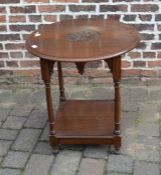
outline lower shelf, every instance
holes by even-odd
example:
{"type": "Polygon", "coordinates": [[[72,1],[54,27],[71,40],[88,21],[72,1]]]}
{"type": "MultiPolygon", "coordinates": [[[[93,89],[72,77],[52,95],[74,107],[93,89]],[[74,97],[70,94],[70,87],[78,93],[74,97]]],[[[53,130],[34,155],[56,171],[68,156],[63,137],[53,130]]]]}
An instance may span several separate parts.
{"type": "Polygon", "coordinates": [[[113,135],[114,125],[114,101],[112,100],[106,101],[108,100],[68,100],[66,101],[61,103],[59,108],[57,117],[55,125],[56,132],[55,137],[58,138],[89,138],[103,138],[101,139],[114,136],[113,135]]]}

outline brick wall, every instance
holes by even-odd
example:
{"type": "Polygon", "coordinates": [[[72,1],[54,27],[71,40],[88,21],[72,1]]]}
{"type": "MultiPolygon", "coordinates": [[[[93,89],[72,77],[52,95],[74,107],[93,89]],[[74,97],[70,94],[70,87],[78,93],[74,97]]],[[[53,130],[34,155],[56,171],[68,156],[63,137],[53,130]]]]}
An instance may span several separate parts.
{"type": "MultiPolygon", "coordinates": [[[[161,0],[0,0],[0,75],[17,75],[15,76],[24,75],[35,75],[39,74],[39,62],[37,58],[31,55],[26,51],[24,43],[26,36],[36,29],[42,24],[46,24],[57,21],[75,18],[99,17],[104,18],[113,18],[135,26],[140,32],[142,37],[142,41],[137,48],[125,55],[123,55],[123,67],[122,76],[132,76],[136,77],[145,76],[156,77],[161,76],[161,0]]],[[[106,69],[108,69],[105,63],[101,61],[102,62],[95,62],[90,65],[86,65],[90,68],[98,68],[98,73],[93,72],[91,76],[87,70],[87,76],[102,77],[106,76],[106,69]]],[[[69,65],[64,65],[66,69],[66,73],[69,77],[75,73],[77,75],[75,70],[69,65]]]]}

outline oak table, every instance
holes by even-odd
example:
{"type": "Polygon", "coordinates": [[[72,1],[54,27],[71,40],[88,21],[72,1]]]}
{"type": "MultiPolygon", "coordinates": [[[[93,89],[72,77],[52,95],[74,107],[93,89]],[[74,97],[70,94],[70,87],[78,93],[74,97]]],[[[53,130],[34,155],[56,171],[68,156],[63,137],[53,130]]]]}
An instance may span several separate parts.
{"type": "Polygon", "coordinates": [[[27,40],[26,45],[29,52],[39,57],[40,61],[42,78],[44,82],[46,91],[46,97],[49,121],[50,123],[50,143],[53,148],[57,149],[59,144],[112,144],[118,151],[121,146],[120,121],[120,90],[121,68],[121,55],[136,47],[140,40],[139,35],[136,29],[130,25],[124,24],[114,20],[100,19],[74,19],[61,22],[57,22],[49,25],[45,25],[31,34],[27,40]],[[83,74],[85,65],[87,62],[96,61],[98,60],[104,60],[108,65],[111,71],[113,77],[115,94],[114,96],[114,100],[78,100],[66,99],[64,89],[63,76],[61,62],[74,62],[80,74],[83,74]],[[60,102],[57,116],[54,116],[51,93],[50,80],[51,82],[51,76],[53,72],[53,65],[57,61],[60,93],[60,102]]]}

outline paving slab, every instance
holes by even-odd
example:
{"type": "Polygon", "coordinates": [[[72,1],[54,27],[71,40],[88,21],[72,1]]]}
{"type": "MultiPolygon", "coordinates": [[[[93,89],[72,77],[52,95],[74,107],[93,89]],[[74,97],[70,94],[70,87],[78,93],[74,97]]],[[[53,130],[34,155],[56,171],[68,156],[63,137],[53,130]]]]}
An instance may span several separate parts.
{"type": "Polygon", "coordinates": [[[143,122],[139,123],[137,127],[136,128],[136,129],[138,133],[138,135],[147,137],[151,136],[152,137],[159,137],[160,133],[159,132],[159,125],[160,124],[156,123],[143,122]]]}
{"type": "Polygon", "coordinates": [[[4,168],[0,169],[0,175],[21,175],[22,171],[21,173],[21,170],[15,169],[4,168]]]}
{"type": "Polygon", "coordinates": [[[2,128],[17,129],[21,129],[23,126],[26,120],[26,118],[24,117],[10,116],[9,116],[2,126],[2,128]]]}
{"type": "Polygon", "coordinates": [[[108,146],[106,145],[93,145],[91,146],[87,146],[84,151],[84,157],[97,158],[103,159],[107,159],[108,155],[108,146]]]}
{"type": "Polygon", "coordinates": [[[7,153],[12,143],[12,141],[0,140],[0,156],[5,156],[7,153]]]}
{"type": "Polygon", "coordinates": [[[24,175],[48,175],[48,172],[51,165],[53,161],[54,157],[53,155],[45,155],[37,154],[33,154],[30,159],[24,171],[24,175]]]}
{"type": "Polygon", "coordinates": [[[109,155],[109,157],[107,165],[107,171],[110,172],[112,171],[113,172],[128,173],[132,173],[133,167],[133,159],[131,157],[122,155],[109,155]]]}
{"type": "Polygon", "coordinates": [[[32,104],[28,105],[27,103],[25,106],[22,106],[20,103],[19,105],[15,105],[15,106],[11,112],[10,113],[11,116],[15,116],[24,117],[28,116],[33,109],[34,109],[35,105],[35,104],[30,105],[32,104]]]}
{"type": "Polygon", "coordinates": [[[27,161],[30,154],[29,153],[21,152],[13,151],[9,151],[2,164],[3,167],[18,168],[19,168],[23,169],[27,161]]]}
{"type": "Polygon", "coordinates": [[[40,138],[41,141],[49,141],[49,123],[47,123],[44,129],[43,130],[43,131],[40,138]]]}
{"type": "MultiPolygon", "coordinates": [[[[133,84],[122,83],[121,92],[122,102],[121,121],[122,141],[121,154],[117,155],[113,154],[113,146],[99,145],[60,145],[60,150],[58,154],[53,154],[53,151],[48,142],[49,138],[49,124],[47,121],[47,117],[46,106],[42,86],[39,88],[34,85],[30,88],[19,88],[15,91],[11,89],[0,92],[0,96],[9,98],[0,106],[0,175],[20,175],[18,174],[29,175],[33,174],[36,175],[61,175],[84,175],[88,174],[109,175],[160,175],[160,171],[159,167],[160,163],[160,133],[161,129],[160,125],[161,117],[161,102],[160,95],[155,94],[155,92],[159,94],[160,86],[140,84],[135,81],[133,84]],[[26,104],[22,106],[19,102],[23,97],[26,104]],[[12,94],[13,92],[17,94],[12,94]]],[[[113,95],[113,89],[112,85],[108,86],[88,86],[72,86],[68,85],[66,89],[68,97],[93,99],[98,98],[111,98],[113,95]]],[[[53,88],[53,93],[56,97],[56,102],[54,106],[58,107],[58,89],[53,88]]]]}
{"type": "Polygon", "coordinates": [[[15,142],[12,147],[13,150],[26,151],[27,151],[31,152],[33,149],[35,145],[36,144],[41,131],[42,130],[35,129],[37,130],[33,129],[29,129],[25,128],[27,129],[22,129],[19,134],[15,142]]]}
{"type": "Polygon", "coordinates": [[[39,142],[36,147],[34,151],[34,153],[44,154],[51,155],[53,154],[53,150],[49,143],[47,142],[39,142]]]}
{"type": "Polygon", "coordinates": [[[25,122],[25,127],[36,128],[44,128],[45,125],[48,119],[47,111],[46,109],[43,109],[39,110],[33,110],[30,115],[26,123],[25,122]]]}
{"type": "Polygon", "coordinates": [[[51,171],[51,175],[75,175],[78,169],[78,167],[81,157],[81,153],[80,151],[76,151],[64,150],[66,151],[61,151],[57,156],[55,162],[51,171]]]}
{"type": "Polygon", "coordinates": [[[0,122],[4,122],[8,116],[9,112],[11,109],[0,108],[0,122]]]}
{"type": "Polygon", "coordinates": [[[92,174],[97,175],[103,175],[104,171],[105,164],[105,160],[101,159],[94,159],[88,158],[84,158],[81,160],[80,167],[78,173],[78,175],[88,175],[92,174]]]}
{"type": "Polygon", "coordinates": [[[16,137],[18,133],[18,131],[16,130],[4,129],[0,129],[0,139],[5,140],[15,140],[16,137]]]}
{"type": "Polygon", "coordinates": [[[159,150],[153,149],[136,149],[136,160],[143,160],[147,162],[158,162],[159,164],[160,160],[160,155],[159,150]]]}
{"type": "Polygon", "coordinates": [[[160,168],[159,164],[151,163],[149,163],[141,161],[136,161],[134,169],[134,175],[160,175],[160,168]]]}

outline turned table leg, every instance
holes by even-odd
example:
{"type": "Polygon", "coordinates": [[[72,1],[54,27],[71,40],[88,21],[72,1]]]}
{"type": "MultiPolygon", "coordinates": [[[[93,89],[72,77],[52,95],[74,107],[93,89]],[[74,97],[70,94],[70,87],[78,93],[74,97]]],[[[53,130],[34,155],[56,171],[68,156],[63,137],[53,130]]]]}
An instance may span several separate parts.
{"type": "Polygon", "coordinates": [[[56,137],[55,136],[55,125],[53,109],[52,99],[51,92],[51,85],[50,87],[51,82],[51,78],[53,66],[53,62],[48,60],[45,60],[41,58],[40,60],[41,72],[42,78],[44,82],[45,86],[46,94],[47,107],[49,120],[50,124],[50,143],[52,147],[56,150],[58,150],[58,142],[56,137]]]}
{"type": "Polygon", "coordinates": [[[65,96],[64,87],[63,75],[62,70],[61,62],[58,62],[58,71],[59,85],[60,97],[60,101],[65,101],[66,100],[65,96]]]}
{"type": "Polygon", "coordinates": [[[121,146],[121,142],[120,129],[120,87],[121,71],[121,57],[117,58],[113,58],[112,61],[112,69],[114,85],[115,90],[115,94],[114,107],[115,105],[114,111],[115,115],[114,113],[114,136],[115,134],[114,141],[114,145],[117,152],[117,150],[119,151],[121,146]]]}

